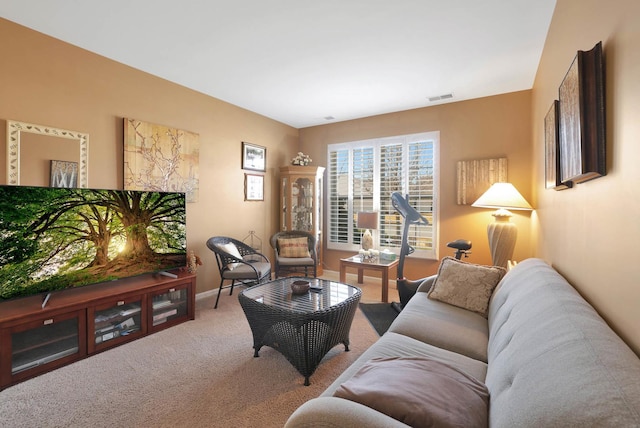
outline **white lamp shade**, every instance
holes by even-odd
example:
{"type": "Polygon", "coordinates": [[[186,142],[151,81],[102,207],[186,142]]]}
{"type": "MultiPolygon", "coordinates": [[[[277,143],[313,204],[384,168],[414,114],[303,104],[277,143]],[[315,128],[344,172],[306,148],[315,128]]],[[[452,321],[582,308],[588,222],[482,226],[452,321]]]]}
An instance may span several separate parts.
{"type": "Polygon", "coordinates": [[[532,210],[532,207],[517,190],[511,183],[495,183],[471,205],[474,207],[514,210],[532,210]]]}

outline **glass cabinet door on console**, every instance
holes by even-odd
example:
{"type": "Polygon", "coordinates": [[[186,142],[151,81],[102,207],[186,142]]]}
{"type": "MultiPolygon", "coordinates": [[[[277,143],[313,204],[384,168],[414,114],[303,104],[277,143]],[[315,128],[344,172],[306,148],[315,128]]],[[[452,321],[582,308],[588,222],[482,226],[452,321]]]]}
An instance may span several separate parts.
{"type": "Polygon", "coordinates": [[[165,328],[185,320],[189,318],[191,301],[189,298],[189,291],[186,284],[181,286],[171,287],[166,290],[155,293],[152,297],[151,308],[151,329],[158,329],[165,328]]]}
{"type": "Polygon", "coordinates": [[[309,232],[315,235],[317,243],[318,266],[317,273],[322,274],[323,249],[322,242],[322,198],[324,167],[304,166],[291,165],[280,168],[280,190],[281,206],[280,231],[299,230],[309,232]]]}
{"type": "Polygon", "coordinates": [[[125,299],[121,299],[94,307],[88,309],[89,331],[94,333],[89,338],[89,352],[98,351],[136,338],[146,333],[146,324],[143,322],[145,313],[144,296],[136,296],[125,299]]]}
{"type": "Polygon", "coordinates": [[[4,352],[10,351],[9,359],[4,357],[0,375],[3,384],[20,380],[65,364],[86,355],[85,311],[74,311],[64,314],[31,321],[11,328],[3,329],[0,341],[4,352]]]}

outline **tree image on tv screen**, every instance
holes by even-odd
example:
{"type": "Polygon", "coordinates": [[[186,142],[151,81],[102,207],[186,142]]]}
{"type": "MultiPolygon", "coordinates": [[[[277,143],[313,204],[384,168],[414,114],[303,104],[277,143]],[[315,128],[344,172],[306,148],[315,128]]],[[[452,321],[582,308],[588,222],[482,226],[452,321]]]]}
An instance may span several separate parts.
{"type": "Polygon", "coordinates": [[[186,254],[186,226],[185,195],[181,193],[106,190],[40,188],[3,185],[0,189],[0,299],[5,299],[96,283],[184,265],[186,254]]]}

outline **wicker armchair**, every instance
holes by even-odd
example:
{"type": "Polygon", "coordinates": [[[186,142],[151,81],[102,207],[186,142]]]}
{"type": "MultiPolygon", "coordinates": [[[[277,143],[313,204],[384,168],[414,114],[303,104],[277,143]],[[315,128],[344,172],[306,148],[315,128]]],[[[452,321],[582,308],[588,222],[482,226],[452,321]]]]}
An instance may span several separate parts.
{"type": "Polygon", "coordinates": [[[275,277],[286,276],[290,274],[299,274],[304,272],[304,276],[309,276],[309,270],[313,271],[313,277],[317,277],[317,263],[316,238],[310,233],[303,231],[282,231],[274,234],[270,239],[270,243],[275,252],[275,277]],[[289,239],[291,238],[305,238],[307,241],[307,248],[308,254],[299,254],[295,257],[291,257],[285,252],[283,252],[278,240],[289,239]]]}
{"type": "Polygon", "coordinates": [[[243,242],[229,237],[219,236],[208,238],[206,244],[209,249],[214,252],[219,270],[221,279],[218,294],[214,308],[217,308],[220,295],[223,288],[230,288],[230,295],[232,295],[234,286],[238,283],[241,285],[253,285],[267,281],[271,279],[271,264],[268,258],[243,242]],[[225,280],[231,280],[231,284],[223,286],[225,280]]]}

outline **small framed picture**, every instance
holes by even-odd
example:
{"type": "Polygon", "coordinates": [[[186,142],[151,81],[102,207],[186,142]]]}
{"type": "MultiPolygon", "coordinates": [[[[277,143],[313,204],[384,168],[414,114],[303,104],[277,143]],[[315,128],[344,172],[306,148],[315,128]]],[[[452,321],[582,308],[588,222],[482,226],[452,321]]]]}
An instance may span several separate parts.
{"type": "Polygon", "coordinates": [[[78,170],[78,163],[69,161],[51,160],[50,175],[50,187],[71,188],[77,188],[78,170]]]}
{"type": "Polygon", "coordinates": [[[255,174],[245,174],[245,201],[264,201],[264,176],[255,174]]]}
{"type": "Polygon", "coordinates": [[[264,147],[245,142],[242,142],[242,169],[259,171],[266,172],[266,148],[264,147]]]}

